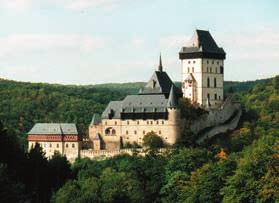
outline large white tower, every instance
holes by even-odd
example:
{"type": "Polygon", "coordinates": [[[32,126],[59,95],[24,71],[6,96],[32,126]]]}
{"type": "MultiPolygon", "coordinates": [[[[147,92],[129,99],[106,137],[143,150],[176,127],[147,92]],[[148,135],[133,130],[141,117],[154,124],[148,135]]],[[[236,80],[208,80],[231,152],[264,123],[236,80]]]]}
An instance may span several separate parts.
{"type": "Polygon", "coordinates": [[[200,104],[204,107],[216,107],[223,102],[224,96],[223,84],[224,82],[224,61],[226,54],[222,48],[218,46],[211,35],[208,31],[200,30],[196,30],[192,38],[186,46],[182,48],[179,53],[179,57],[182,62],[182,85],[183,97],[188,98],[194,103],[200,104]]]}

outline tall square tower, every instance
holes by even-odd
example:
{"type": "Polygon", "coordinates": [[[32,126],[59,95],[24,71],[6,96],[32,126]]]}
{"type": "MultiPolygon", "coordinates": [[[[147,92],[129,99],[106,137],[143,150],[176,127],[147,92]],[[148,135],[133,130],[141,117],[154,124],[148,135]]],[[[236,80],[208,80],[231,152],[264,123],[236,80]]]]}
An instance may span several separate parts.
{"type": "Polygon", "coordinates": [[[224,61],[226,54],[222,48],[218,46],[213,38],[209,32],[209,31],[200,30],[196,30],[193,36],[186,46],[182,48],[179,53],[179,57],[182,63],[182,87],[183,97],[188,98],[195,104],[199,104],[204,107],[209,107],[213,108],[216,107],[222,103],[224,98],[224,91],[223,87],[224,79],[224,61]]]}

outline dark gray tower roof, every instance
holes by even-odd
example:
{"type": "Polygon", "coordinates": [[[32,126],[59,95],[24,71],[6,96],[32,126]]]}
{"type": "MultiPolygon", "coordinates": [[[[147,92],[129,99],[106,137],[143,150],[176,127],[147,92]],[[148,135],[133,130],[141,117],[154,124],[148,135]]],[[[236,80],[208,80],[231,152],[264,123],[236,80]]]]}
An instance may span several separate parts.
{"type": "Polygon", "coordinates": [[[225,59],[226,55],[226,54],[223,49],[224,48],[219,47],[209,32],[210,31],[200,30],[196,30],[193,36],[189,42],[184,48],[183,46],[181,50],[179,53],[179,58],[181,59],[202,58],[204,58],[225,59]]]}
{"type": "Polygon", "coordinates": [[[178,103],[176,95],[174,89],[174,85],[172,85],[168,100],[167,105],[168,108],[174,108],[178,107],[178,103]]]}

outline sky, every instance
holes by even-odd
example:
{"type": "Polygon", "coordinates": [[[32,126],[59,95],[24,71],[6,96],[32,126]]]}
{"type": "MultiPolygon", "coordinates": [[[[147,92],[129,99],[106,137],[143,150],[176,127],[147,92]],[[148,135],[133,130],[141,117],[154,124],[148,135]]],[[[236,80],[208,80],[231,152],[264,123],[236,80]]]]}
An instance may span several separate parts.
{"type": "Polygon", "coordinates": [[[163,67],[174,81],[179,81],[181,77],[181,62],[178,57],[179,50],[191,37],[196,29],[209,30],[211,34],[219,46],[224,48],[227,54],[224,67],[225,80],[242,81],[271,77],[279,74],[279,1],[275,0],[236,0],[232,1],[216,0],[80,0],[0,0],[0,78],[22,81],[85,85],[104,83],[147,81],[158,65],[160,51],[162,55],[163,67]]]}

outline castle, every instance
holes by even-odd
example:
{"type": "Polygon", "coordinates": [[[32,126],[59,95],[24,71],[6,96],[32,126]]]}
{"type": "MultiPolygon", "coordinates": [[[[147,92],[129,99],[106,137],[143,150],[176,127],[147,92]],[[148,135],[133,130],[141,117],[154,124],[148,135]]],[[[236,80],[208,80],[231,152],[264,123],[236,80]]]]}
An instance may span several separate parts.
{"type": "Polygon", "coordinates": [[[51,155],[56,150],[67,156],[75,157],[82,156],[93,156],[91,152],[119,150],[123,146],[130,144],[134,144],[142,145],[144,136],[149,132],[153,131],[162,138],[163,142],[167,145],[172,145],[180,138],[182,129],[185,127],[185,120],[181,119],[178,104],[178,98],[186,98],[190,99],[192,103],[200,106],[208,110],[209,114],[199,120],[195,121],[190,128],[197,133],[202,130],[212,128],[206,133],[206,138],[213,135],[235,128],[241,114],[239,106],[226,101],[224,106],[224,61],[226,54],[222,48],[218,46],[209,32],[202,30],[196,30],[192,38],[186,46],[182,48],[179,54],[179,58],[182,62],[182,89],[178,88],[173,82],[163,68],[162,61],[160,56],[158,67],[144,87],[140,89],[137,95],[129,95],[121,101],[111,101],[101,115],[94,114],[91,122],[89,126],[89,139],[93,142],[91,151],[80,150],[80,142],[77,132],[73,129],[68,131],[75,132],[71,135],[76,139],[69,140],[69,134],[65,128],[65,124],[56,124],[57,130],[62,133],[55,139],[51,124],[36,124],[28,134],[29,145],[29,149],[33,146],[35,142],[39,142],[45,151],[49,151],[48,155],[51,155]],[[69,141],[75,144],[77,151],[69,151],[69,141]],[[55,149],[50,149],[50,145],[58,145],[55,149]],[[52,132],[45,132],[44,128],[52,132]]]}
{"type": "Polygon", "coordinates": [[[206,107],[214,108],[223,103],[224,95],[223,97],[224,65],[225,53],[223,49],[218,46],[208,31],[196,30],[192,38],[187,46],[182,48],[178,56],[182,61],[182,91],[178,89],[163,69],[162,62],[160,57],[158,69],[153,74],[144,88],[140,89],[138,95],[129,95],[122,101],[111,101],[101,116],[95,114],[89,127],[89,136],[93,143],[94,150],[106,149],[108,150],[120,148],[120,143],[126,144],[129,143],[136,143],[141,145],[143,138],[147,132],[154,132],[161,137],[165,144],[171,145],[175,143],[181,134],[180,110],[177,108],[178,98],[182,97],[189,98],[191,102],[206,107]]]}

